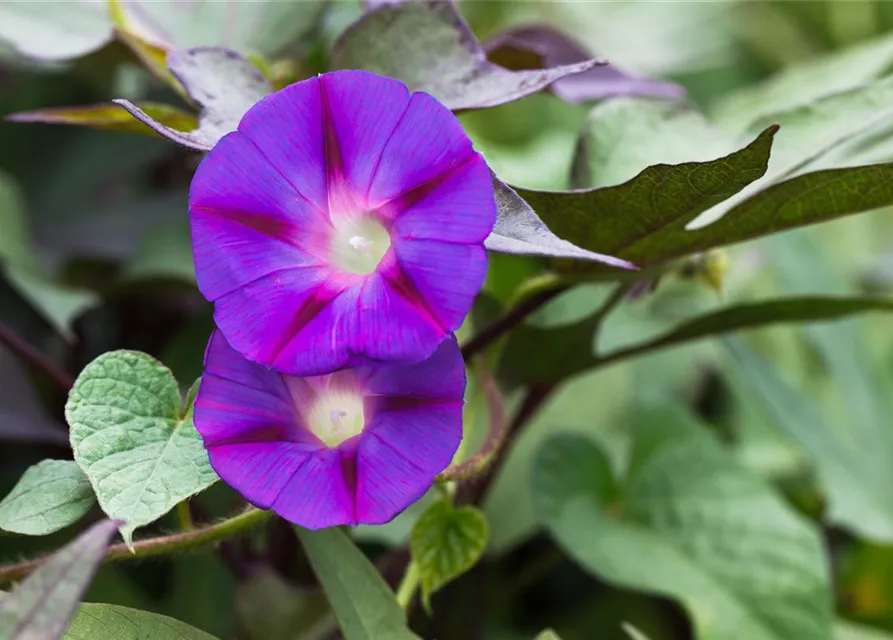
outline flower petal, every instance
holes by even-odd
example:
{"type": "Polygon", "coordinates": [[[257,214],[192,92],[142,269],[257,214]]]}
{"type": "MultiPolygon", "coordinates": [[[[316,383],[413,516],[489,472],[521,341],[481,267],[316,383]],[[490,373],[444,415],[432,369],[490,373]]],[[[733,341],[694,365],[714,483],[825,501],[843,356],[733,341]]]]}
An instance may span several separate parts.
{"type": "Polygon", "coordinates": [[[452,332],[459,328],[472,305],[485,280],[487,269],[487,256],[482,244],[458,244],[428,240],[402,241],[395,243],[394,250],[403,271],[425,306],[429,309],[446,331],[452,332]]]}
{"type": "Polygon", "coordinates": [[[420,186],[466,161],[473,152],[472,145],[455,116],[434,98],[424,93],[413,93],[406,113],[394,130],[382,152],[369,194],[369,202],[374,203],[383,203],[420,186]]]}
{"type": "MultiPolygon", "coordinates": [[[[307,267],[286,270],[269,274],[218,299],[214,309],[215,322],[229,343],[239,352],[251,360],[269,366],[277,362],[282,351],[306,325],[317,319],[344,290],[344,285],[325,268],[307,267]]],[[[283,369],[284,373],[307,374],[300,367],[283,369]]],[[[329,316],[329,331],[332,332],[332,318],[329,316]]],[[[315,354],[303,354],[305,358],[312,358],[315,354]]]]}
{"type": "Polygon", "coordinates": [[[321,445],[301,424],[289,391],[279,374],[247,360],[232,348],[219,331],[215,331],[208,344],[203,375],[194,409],[194,422],[207,447],[248,443],[285,441],[298,444],[309,450],[319,449],[321,445]]]}
{"type": "Polygon", "coordinates": [[[356,520],[365,524],[380,524],[388,521],[424,494],[431,486],[435,476],[449,465],[460,443],[462,436],[462,401],[453,401],[435,405],[429,405],[379,412],[361,437],[357,457],[356,520]]]}
{"type": "Polygon", "coordinates": [[[322,211],[326,211],[327,195],[325,164],[325,153],[320,82],[318,78],[312,78],[293,84],[259,101],[243,117],[237,130],[254,144],[259,152],[301,196],[322,211]]]}
{"type": "Polygon", "coordinates": [[[376,171],[383,149],[400,121],[410,102],[410,92],[404,84],[396,80],[364,71],[340,71],[322,75],[319,79],[325,95],[327,112],[340,154],[344,176],[353,189],[355,199],[360,206],[367,207],[366,196],[376,171]]]}
{"type": "Polygon", "coordinates": [[[194,209],[191,215],[192,243],[199,289],[208,300],[213,301],[266,275],[276,272],[309,266],[321,266],[322,262],[315,256],[283,239],[298,233],[289,233],[287,225],[272,223],[270,218],[261,221],[253,220],[248,216],[233,217],[210,210],[194,209]],[[239,260],[233,260],[233,254],[239,255],[239,260]]]}
{"type": "Polygon", "coordinates": [[[272,366],[289,375],[320,375],[345,367],[419,361],[431,354],[448,334],[440,326],[427,309],[405,292],[398,291],[392,282],[376,272],[365,277],[362,283],[344,291],[299,330],[273,361],[272,366]]]}
{"type": "Polygon", "coordinates": [[[197,281],[202,294],[212,301],[238,287],[278,269],[316,263],[320,260],[312,255],[324,241],[318,232],[321,214],[297,195],[292,187],[282,178],[244,137],[235,132],[222,139],[196,172],[190,192],[190,216],[197,281]]]}
{"type": "Polygon", "coordinates": [[[291,471],[285,468],[279,471],[284,474],[290,474],[288,481],[271,506],[279,515],[289,521],[309,529],[317,529],[346,524],[355,524],[354,490],[349,475],[353,474],[352,468],[353,462],[351,452],[346,452],[340,449],[324,449],[306,458],[303,464],[291,471]]]}
{"type": "Polygon", "coordinates": [[[449,400],[462,402],[466,383],[464,362],[455,336],[451,336],[442,342],[433,355],[424,361],[405,365],[396,365],[366,370],[360,375],[364,376],[363,383],[368,393],[378,396],[409,397],[430,400],[449,400]]]}
{"type": "Polygon", "coordinates": [[[413,191],[393,203],[393,208],[399,210],[390,215],[396,218],[392,231],[398,238],[406,240],[423,239],[462,243],[482,243],[492,231],[496,220],[496,208],[492,178],[486,163],[480,155],[474,154],[460,166],[428,184],[413,191]]]}

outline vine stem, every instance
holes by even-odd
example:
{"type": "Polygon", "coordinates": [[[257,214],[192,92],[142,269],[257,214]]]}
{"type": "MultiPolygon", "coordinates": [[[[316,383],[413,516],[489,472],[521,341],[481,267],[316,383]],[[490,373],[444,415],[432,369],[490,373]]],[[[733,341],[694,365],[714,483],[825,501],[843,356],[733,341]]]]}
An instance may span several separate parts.
{"type": "Polygon", "coordinates": [[[462,353],[466,362],[485,349],[493,342],[519,324],[529,315],[568,289],[570,285],[557,285],[542,290],[523,300],[500,318],[488,326],[462,346],[462,353]]]}
{"type": "Polygon", "coordinates": [[[396,599],[401,608],[407,613],[419,586],[421,575],[417,562],[410,562],[401,581],[396,593],[396,599]]]}
{"type": "MultiPolygon", "coordinates": [[[[265,521],[274,515],[272,511],[262,510],[252,507],[239,514],[213,524],[185,532],[135,541],[131,550],[123,542],[109,546],[102,563],[108,563],[120,560],[135,559],[178,553],[212,545],[241,533],[252,527],[265,521]]],[[[6,584],[20,580],[44,564],[49,556],[0,567],[0,584],[6,584]]]]}
{"type": "Polygon", "coordinates": [[[27,342],[7,325],[0,323],[0,343],[8,349],[15,357],[40,371],[57,385],[64,393],[68,393],[74,384],[75,379],[44,354],[27,342]]]}
{"type": "Polygon", "coordinates": [[[481,358],[476,358],[475,365],[478,379],[481,380],[483,396],[485,397],[489,410],[489,429],[486,440],[477,452],[459,464],[449,468],[436,477],[439,482],[463,481],[481,474],[490,464],[504,444],[508,431],[508,422],[505,415],[505,405],[503,397],[498,385],[481,358]]]}

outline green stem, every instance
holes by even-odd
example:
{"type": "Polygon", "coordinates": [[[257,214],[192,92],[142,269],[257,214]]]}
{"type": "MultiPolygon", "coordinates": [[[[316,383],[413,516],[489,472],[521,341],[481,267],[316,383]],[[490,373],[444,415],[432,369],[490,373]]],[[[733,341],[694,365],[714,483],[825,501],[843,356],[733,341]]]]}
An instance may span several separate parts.
{"type": "Polygon", "coordinates": [[[396,595],[396,599],[398,603],[404,611],[408,611],[420,582],[420,573],[418,565],[414,562],[410,562],[398,588],[396,595]]]}
{"type": "MultiPolygon", "coordinates": [[[[131,552],[124,543],[112,545],[107,549],[103,562],[108,563],[119,560],[152,557],[173,554],[208,546],[242,533],[248,529],[265,521],[272,516],[273,512],[251,507],[240,514],[207,526],[180,533],[135,541],[131,552]]],[[[22,579],[47,561],[49,557],[45,557],[0,567],[0,584],[15,582],[22,579]]]]}
{"type": "Polygon", "coordinates": [[[188,500],[185,500],[177,504],[176,510],[179,524],[180,530],[185,532],[194,530],[194,523],[193,523],[188,500]]]}
{"type": "Polygon", "coordinates": [[[484,472],[503,446],[508,432],[508,421],[505,415],[504,399],[495,380],[485,366],[481,358],[475,358],[476,377],[481,381],[482,391],[489,409],[489,429],[487,437],[480,450],[462,462],[447,469],[436,477],[439,482],[463,481],[479,475],[484,472]]]}

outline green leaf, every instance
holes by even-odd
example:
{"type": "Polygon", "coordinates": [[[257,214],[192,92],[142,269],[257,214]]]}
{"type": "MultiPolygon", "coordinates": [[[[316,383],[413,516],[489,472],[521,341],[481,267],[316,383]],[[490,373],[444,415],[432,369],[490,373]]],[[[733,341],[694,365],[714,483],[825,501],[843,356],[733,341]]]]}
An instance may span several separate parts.
{"type": "Polygon", "coordinates": [[[324,590],[344,636],[345,640],[417,640],[417,636],[407,628],[403,612],[396,600],[394,595],[375,567],[341,529],[333,528],[313,531],[297,527],[296,530],[315,573],[324,590]]]}
{"type": "Polygon", "coordinates": [[[119,523],[109,520],[105,520],[92,527],[74,541],[59,551],[0,601],[0,638],[7,640],[55,640],[63,635],[74,613],[81,595],[85,591],[104,556],[107,546],[119,523]]]}
{"type": "Polygon", "coordinates": [[[4,173],[0,172],[0,266],[10,284],[63,336],[71,337],[70,327],[73,320],[84,311],[96,304],[98,297],[92,292],[65,287],[57,284],[43,274],[43,270],[35,257],[35,252],[27,225],[23,198],[15,181],[4,173]]]}
{"type": "Polygon", "coordinates": [[[429,93],[452,110],[476,109],[495,106],[516,100],[542,90],[560,78],[591,69],[598,63],[594,60],[542,70],[510,71],[487,61],[486,54],[453,3],[448,0],[434,0],[430,2],[409,2],[383,5],[367,13],[341,35],[334,45],[330,65],[334,69],[363,69],[399,79],[412,89],[429,93]],[[426,35],[422,40],[417,35],[422,33],[426,35]]]}
{"type": "Polygon", "coordinates": [[[736,206],[771,186],[800,173],[820,159],[826,164],[825,156],[845,143],[887,121],[893,116],[893,76],[845,93],[837,94],[807,105],[760,119],[749,128],[746,139],[773,123],[781,127],[775,138],[768,169],[762,177],[728,200],[702,215],[688,228],[697,229],[720,219],[736,206]]]}
{"type": "Polygon", "coordinates": [[[729,339],[727,344],[738,363],[741,382],[769,420],[779,429],[806,450],[816,467],[823,487],[828,497],[827,518],[871,540],[888,542],[893,541],[893,495],[886,489],[893,481],[893,474],[889,462],[893,449],[889,430],[859,421],[842,426],[831,422],[817,402],[778,371],[776,367],[758,355],[739,340],[729,339]]]}
{"type": "Polygon", "coordinates": [[[87,310],[96,306],[100,297],[92,291],[72,288],[58,284],[34,271],[9,265],[4,272],[10,283],[53,328],[69,340],[74,339],[71,327],[74,320],[87,310]]]}
{"type": "Polygon", "coordinates": [[[831,320],[871,311],[893,311],[893,299],[882,297],[855,297],[803,296],[734,305],[696,317],[653,339],[599,356],[593,354],[592,345],[599,322],[598,314],[594,314],[574,323],[552,328],[542,328],[525,324],[511,333],[499,366],[499,378],[511,384],[560,381],[594,367],[637,356],[653,351],[727,333],[775,324],[831,320]]]}
{"type": "Polygon", "coordinates": [[[860,88],[890,70],[893,65],[893,37],[885,36],[856,46],[844,49],[822,58],[813,58],[803,63],[791,66],[761,84],[750,86],[730,95],[720,103],[714,114],[718,122],[730,129],[744,130],[751,123],[778,113],[805,106],[826,97],[860,88]]]}
{"type": "Polygon", "coordinates": [[[85,0],[75,0],[68,2],[53,3],[43,2],[0,2],[0,42],[8,43],[20,54],[27,57],[48,60],[70,59],[85,55],[100,48],[112,38],[112,25],[104,3],[85,0]]]}
{"type": "Polygon", "coordinates": [[[425,607],[429,606],[430,596],[473,567],[483,554],[488,541],[488,530],[486,518],[480,510],[472,506],[455,507],[448,499],[442,499],[431,504],[414,525],[410,538],[410,550],[412,558],[419,568],[425,607]]]}
{"type": "Polygon", "coordinates": [[[823,170],[800,175],[767,188],[734,207],[720,219],[705,226],[689,226],[689,232],[674,243],[674,254],[679,255],[734,244],[791,229],[815,224],[844,216],[876,209],[893,204],[893,163],[823,170]]]}
{"type": "Polygon", "coordinates": [[[78,377],[66,406],[66,416],[71,427],[71,440],[75,459],[90,480],[100,505],[109,516],[125,521],[120,531],[129,545],[135,529],[155,521],[183,500],[205,489],[218,479],[210,465],[201,439],[192,422],[190,405],[183,409],[177,382],[167,368],[146,354],[129,351],[114,351],[102,355],[88,365],[78,377]]]}
{"type": "Polygon", "coordinates": [[[194,101],[202,107],[198,128],[187,132],[176,130],[156,120],[138,106],[126,100],[113,100],[135,118],[162,136],[193,150],[207,151],[222,137],[235,129],[245,112],[260,99],[272,92],[273,88],[256,67],[238,53],[224,48],[196,48],[171,52],[167,57],[167,66],[194,101]]]}
{"type": "Polygon", "coordinates": [[[545,629],[536,636],[535,640],[562,640],[555,631],[551,629],[545,629]]]}
{"type": "MultiPolygon", "coordinates": [[[[5,117],[9,121],[87,126],[95,128],[143,134],[151,134],[150,130],[133,118],[130,114],[119,106],[114,104],[100,104],[91,106],[50,108],[16,113],[5,117]]],[[[192,131],[198,127],[197,117],[174,106],[157,103],[138,103],[137,107],[151,119],[166,127],[179,131],[192,131]]]]}
{"type": "MultiPolygon", "coordinates": [[[[580,191],[552,192],[517,189],[518,193],[555,234],[584,249],[627,259],[640,266],[657,263],[696,251],[690,247],[700,235],[685,231],[686,225],[702,212],[729,198],[765,173],[775,129],[770,127],[746,147],[720,159],[704,162],[689,162],[677,165],[656,165],[647,168],[630,181],[618,186],[580,191]]],[[[516,215],[514,211],[500,212],[503,216],[516,215]]]]}
{"type": "Polygon", "coordinates": [[[630,263],[610,256],[588,251],[556,236],[537,215],[531,207],[510,187],[494,176],[494,185],[497,208],[497,219],[493,230],[485,241],[486,248],[492,251],[520,255],[528,255],[585,260],[603,263],[613,267],[632,268],[630,263]]]}
{"type": "Polygon", "coordinates": [[[26,535],[47,535],[70,525],[86,515],[96,500],[91,485],[75,461],[66,460],[45,460],[28,468],[13,489],[0,503],[0,529],[26,535]]]}
{"type": "Polygon", "coordinates": [[[218,2],[214,0],[159,2],[152,0],[127,0],[119,3],[120,20],[127,29],[166,49],[225,46],[245,54],[255,52],[268,56],[287,53],[313,29],[322,16],[327,4],[327,0],[302,0],[298,2],[218,2]]]}
{"type": "MultiPolygon", "coordinates": [[[[625,183],[651,165],[711,161],[726,155],[735,149],[732,139],[708,123],[702,114],[682,104],[664,100],[640,98],[624,98],[604,101],[592,108],[579,138],[572,179],[575,188],[599,188],[625,183]]],[[[761,131],[757,131],[747,139],[756,138],[761,131]]]]}
{"type": "Polygon", "coordinates": [[[24,198],[18,185],[14,179],[4,172],[0,171],[0,261],[10,264],[32,268],[36,266],[33,252],[31,248],[31,238],[26,222],[24,198]]]}
{"type": "Polygon", "coordinates": [[[155,640],[216,640],[213,636],[170,617],[130,608],[107,604],[81,604],[67,632],[63,635],[63,640],[110,640],[115,639],[126,640],[148,639],[155,640]]]}
{"type": "Polygon", "coordinates": [[[580,478],[611,474],[606,455],[586,437],[555,435],[538,454],[533,475],[534,499],[538,517],[565,552],[584,568],[611,584],[674,598],[689,611],[698,640],[724,640],[728,638],[787,640],[791,638],[830,639],[832,615],[828,570],[820,536],[811,524],[799,517],[763,480],[738,466],[706,430],[679,411],[664,410],[650,414],[638,424],[628,474],[616,492],[598,482],[587,483],[580,478]]]}

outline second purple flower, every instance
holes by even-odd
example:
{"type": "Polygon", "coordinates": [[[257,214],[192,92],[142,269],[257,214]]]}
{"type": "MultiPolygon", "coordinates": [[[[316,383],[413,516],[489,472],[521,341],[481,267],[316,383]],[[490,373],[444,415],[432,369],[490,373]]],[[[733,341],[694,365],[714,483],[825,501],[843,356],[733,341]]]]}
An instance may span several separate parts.
{"type": "Polygon", "coordinates": [[[496,210],[490,172],[453,115],[428,94],[410,92],[401,82],[361,71],[342,71],[299,82],[265,98],[246,113],[237,130],[222,138],[198,169],[189,196],[196,274],[201,292],[215,303],[215,322],[230,344],[249,359],[291,375],[320,375],[344,368],[380,363],[417,362],[426,358],[461,324],[485,279],[487,260],[483,243],[495,224],[496,210]]]}

